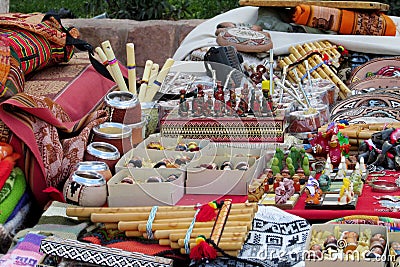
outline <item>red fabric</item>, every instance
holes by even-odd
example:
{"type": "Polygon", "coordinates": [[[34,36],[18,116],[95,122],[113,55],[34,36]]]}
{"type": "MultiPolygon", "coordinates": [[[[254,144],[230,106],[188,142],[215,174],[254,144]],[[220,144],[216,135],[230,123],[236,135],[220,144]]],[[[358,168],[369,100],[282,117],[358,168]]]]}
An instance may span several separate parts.
{"type": "Polygon", "coordinates": [[[50,195],[42,191],[48,187],[60,187],[63,183],[70,175],[74,166],[80,161],[82,161],[84,152],[91,129],[107,119],[106,111],[97,111],[84,116],[81,120],[72,121],[62,108],[62,107],[48,98],[36,97],[21,93],[0,104],[0,118],[21,141],[29,148],[24,155],[25,160],[24,165],[25,174],[31,189],[35,197],[39,204],[44,206],[50,199],[50,195]],[[61,140],[59,134],[72,135],[72,137],[61,140]]]}
{"type": "MultiPolygon", "coordinates": [[[[377,201],[373,196],[387,195],[388,193],[383,193],[372,192],[370,185],[364,185],[361,197],[360,195],[356,206],[356,210],[315,210],[305,209],[305,203],[306,195],[303,193],[294,208],[286,211],[292,214],[294,214],[306,219],[313,220],[330,220],[346,216],[353,215],[368,215],[388,217],[396,218],[400,218],[400,213],[387,211],[378,204],[373,204],[377,202],[377,201]]],[[[385,177],[379,177],[380,180],[394,181],[396,177],[390,176],[385,177]]],[[[393,195],[400,195],[400,191],[397,193],[389,193],[393,195]]]]}
{"type": "MultiPolygon", "coordinates": [[[[309,220],[327,220],[325,221],[352,215],[367,215],[387,217],[396,218],[400,218],[400,212],[391,212],[384,209],[378,204],[373,204],[378,201],[373,196],[387,195],[387,193],[382,193],[372,192],[370,185],[364,185],[362,194],[358,199],[356,210],[321,210],[305,209],[305,204],[306,194],[303,193],[294,208],[285,210],[289,213],[296,215],[309,220]]],[[[217,199],[219,201],[227,198],[231,198],[233,203],[239,203],[247,201],[247,196],[237,196],[205,195],[185,195],[176,205],[189,205],[204,204],[217,199]]],[[[394,181],[397,177],[391,176],[385,177],[378,177],[378,179],[390,181],[394,181]]],[[[397,193],[389,193],[393,195],[400,195],[400,191],[397,193]]],[[[395,174],[394,172],[386,172],[389,174],[395,174]]],[[[400,175],[400,171],[396,173],[400,175]]]]}

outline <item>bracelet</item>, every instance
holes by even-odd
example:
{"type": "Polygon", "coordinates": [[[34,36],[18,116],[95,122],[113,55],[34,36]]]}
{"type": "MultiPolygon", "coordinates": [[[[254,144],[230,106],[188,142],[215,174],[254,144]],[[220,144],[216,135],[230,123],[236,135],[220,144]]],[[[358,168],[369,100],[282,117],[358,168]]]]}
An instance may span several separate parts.
{"type": "Polygon", "coordinates": [[[378,180],[377,181],[373,181],[370,185],[372,189],[372,191],[377,192],[385,192],[383,193],[391,192],[395,192],[399,190],[400,189],[397,185],[396,183],[386,181],[378,180]]]}

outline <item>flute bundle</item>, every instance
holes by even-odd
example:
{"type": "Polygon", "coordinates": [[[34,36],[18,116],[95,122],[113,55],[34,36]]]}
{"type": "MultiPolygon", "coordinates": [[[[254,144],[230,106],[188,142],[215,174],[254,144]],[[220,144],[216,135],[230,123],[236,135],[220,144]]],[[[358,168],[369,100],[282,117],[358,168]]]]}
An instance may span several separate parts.
{"type": "Polygon", "coordinates": [[[257,203],[238,203],[236,204],[230,204],[230,208],[228,212],[221,207],[220,211],[215,213],[215,219],[210,221],[200,221],[200,210],[192,206],[163,206],[157,207],[155,212],[155,207],[98,208],[74,207],[68,207],[66,211],[67,215],[84,219],[90,218],[91,221],[97,223],[105,223],[108,228],[116,228],[121,231],[125,232],[126,236],[131,236],[149,238],[158,240],[160,245],[168,245],[174,249],[179,249],[184,253],[188,253],[188,248],[193,248],[196,244],[195,238],[200,235],[209,236],[213,235],[213,239],[218,246],[230,255],[236,256],[241,248],[252,225],[252,221],[257,210],[257,203]]]}
{"type": "Polygon", "coordinates": [[[288,72],[288,79],[292,82],[297,82],[296,76],[293,70],[295,70],[301,77],[307,78],[309,75],[313,78],[320,78],[332,81],[339,89],[339,95],[341,99],[345,99],[351,92],[347,86],[326,63],[326,61],[320,55],[324,55],[332,65],[338,64],[338,60],[340,55],[335,46],[326,41],[321,41],[319,42],[314,42],[306,43],[302,45],[292,46],[288,49],[291,54],[279,61],[279,66],[282,68],[290,66],[294,66],[288,72]],[[304,60],[307,60],[313,71],[307,70],[304,60]],[[297,62],[301,63],[296,64],[297,62]]]}

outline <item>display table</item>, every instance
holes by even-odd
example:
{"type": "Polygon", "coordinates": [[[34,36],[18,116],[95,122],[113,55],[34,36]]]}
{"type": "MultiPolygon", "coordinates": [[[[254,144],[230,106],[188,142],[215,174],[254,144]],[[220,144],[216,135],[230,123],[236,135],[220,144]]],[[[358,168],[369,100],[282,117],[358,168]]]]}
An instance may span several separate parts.
{"type": "MultiPolygon", "coordinates": [[[[305,203],[306,195],[302,194],[299,200],[293,209],[286,211],[292,214],[297,215],[303,218],[310,220],[326,220],[326,221],[346,216],[353,215],[367,215],[389,217],[396,218],[400,218],[400,212],[391,212],[389,209],[381,207],[377,200],[373,196],[379,196],[388,195],[388,193],[385,193],[372,192],[370,185],[364,185],[363,191],[361,196],[359,196],[356,208],[356,210],[315,210],[305,209],[305,203]]],[[[391,195],[400,195],[400,191],[393,193],[389,193],[391,195]]],[[[381,178],[390,181],[393,179],[385,178],[381,178]]]]}
{"type": "MultiPolygon", "coordinates": [[[[384,217],[399,218],[400,220],[400,212],[393,212],[386,208],[381,207],[377,200],[373,196],[378,196],[389,195],[386,193],[373,192],[370,186],[366,184],[363,189],[362,194],[358,199],[356,210],[329,210],[305,209],[305,204],[306,194],[303,193],[293,209],[284,210],[290,213],[296,215],[308,220],[315,221],[327,221],[338,218],[351,215],[367,215],[384,217]]],[[[219,201],[228,198],[232,199],[233,203],[244,202],[247,200],[247,196],[236,196],[228,195],[224,196],[218,195],[184,195],[184,197],[179,201],[177,205],[186,205],[203,204],[215,200],[219,201]]],[[[389,176],[387,177],[378,177],[378,179],[390,181],[394,181],[396,177],[394,176],[389,176]]],[[[400,191],[393,193],[389,193],[391,195],[400,195],[400,191]]]]}

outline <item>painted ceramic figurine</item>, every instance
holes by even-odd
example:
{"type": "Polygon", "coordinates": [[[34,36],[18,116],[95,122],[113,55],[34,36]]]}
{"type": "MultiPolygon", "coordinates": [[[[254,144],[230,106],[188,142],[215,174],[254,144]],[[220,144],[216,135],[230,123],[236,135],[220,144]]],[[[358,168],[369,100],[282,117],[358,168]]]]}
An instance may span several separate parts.
{"type": "Polygon", "coordinates": [[[340,190],[340,194],[338,199],[338,203],[341,204],[347,204],[351,202],[353,200],[354,196],[354,191],[353,184],[349,178],[343,178],[343,184],[340,190]]]}
{"type": "Polygon", "coordinates": [[[307,183],[305,190],[307,195],[305,202],[311,204],[320,204],[320,202],[322,198],[322,193],[323,193],[319,186],[319,182],[313,177],[310,176],[307,183]]]}
{"type": "Polygon", "coordinates": [[[197,89],[193,98],[192,105],[192,112],[193,116],[197,117],[202,116],[204,112],[203,107],[204,109],[204,94],[203,87],[201,84],[197,84],[197,89]]]}
{"type": "Polygon", "coordinates": [[[225,112],[225,105],[223,88],[221,84],[219,84],[218,83],[217,88],[214,94],[215,101],[214,102],[214,116],[219,117],[223,116],[225,112]]]}
{"type": "Polygon", "coordinates": [[[359,194],[360,193],[363,185],[362,178],[362,174],[360,170],[360,165],[357,161],[355,168],[350,177],[351,182],[353,183],[354,191],[355,192],[359,194]]]}
{"type": "Polygon", "coordinates": [[[236,105],[236,95],[234,89],[230,89],[232,90],[229,90],[229,98],[226,104],[226,111],[227,115],[231,116],[235,113],[236,105]]]}
{"type": "Polygon", "coordinates": [[[182,89],[181,91],[180,89],[180,101],[179,108],[178,112],[180,116],[186,117],[188,114],[189,109],[189,105],[187,101],[186,100],[186,90],[182,89]]]}
{"type": "Polygon", "coordinates": [[[287,197],[285,187],[283,182],[279,182],[279,186],[276,187],[275,192],[275,203],[279,205],[284,204],[287,202],[287,197]]]}
{"type": "Polygon", "coordinates": [[[243,95],[241,95],[240,98],[240,100],[236,111],[237,113],[240,117],[244,117],[248,111],[248,105],[243,95]]]}
{"type": "Polygon", "coordinates": [[[204,116],[209,117],[213,115],[213,105],[214,107],[212,96],[211,94],[207,94],[207,99],[204,101],[203,106],[203,112],[204,116]]]}

